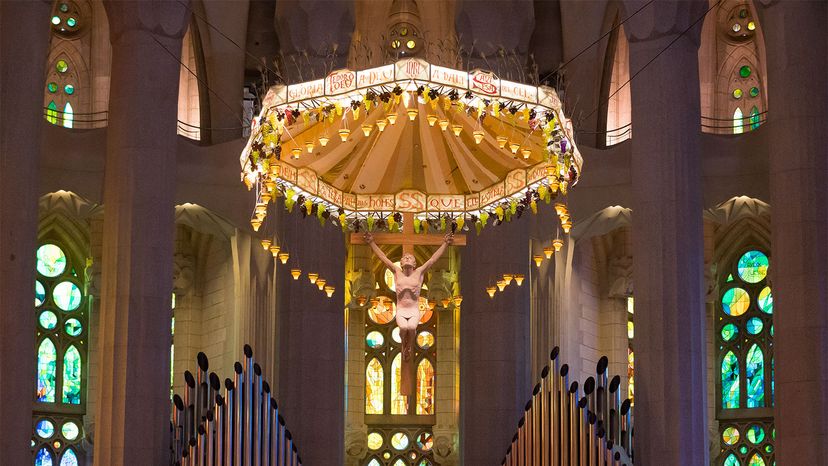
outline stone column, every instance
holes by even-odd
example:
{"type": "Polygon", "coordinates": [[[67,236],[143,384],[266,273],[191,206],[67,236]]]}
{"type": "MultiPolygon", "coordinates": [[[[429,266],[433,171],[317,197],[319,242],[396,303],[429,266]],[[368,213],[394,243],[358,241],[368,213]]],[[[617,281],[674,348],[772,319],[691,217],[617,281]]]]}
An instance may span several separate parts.
{"type": "Polygon", "coordinates": [[[104,195],[105,204],[100,333],[100,380],[95,445],[95,463],[110,465],[143,464],[163,465],[169,461],[169,386],[170,304],[173,254],[177,85],[180,66],[175,57],[180,54],[187,9],[175,2],[113,2],[105,3],[109,19],[112,47],[112,92],[110,96],[104,195]]]}
{"type": "Polygon", "coordinates": [[[29,441],[32,434],[32,407],[35,391],[35,318],[33,313],[35,260],[38,217],[38,161],[43,113],[44,72],[49,38],[49,3],[44,1],[26,2],[0,2],[0,274],[3,278],[3,289],[0,295],[0,410],[0,449],[3,459],[10,464],[27,464],[33,461],[29,441]]]}
{"type": "MultiPolygon", "coordinates": [[[[706,351],[703,283],[702,202],[700,181],[698,47],[700,25],[682,36],[654,61],[646,64],[707,10],[707,1],[691,2],[655,2],[626,25],[630,41],[631,70],[635,72],[647,66],[632,82],[632,124],[636,132],[632,139],[631,174],[633,201],[633,277],[635,285],[636,413],[635,457],[637,463],[694,466],[708,464],[705,357],[706,351]]],[[[630,0],[626,10],[634,11],[641,5],[630,0]]]]}
{"type": "Polygon", "coordinates": [[[529,278],[529,221],[525,217],[497,226],[489,226],[479,237],[472,233],[468,235],[468,244],[461,252],[462,261],[460,282],[464,297],[460,319],[460,379],[461,457],[463,464],[472,465],[500,464],[514,434],[526,402],[531,397],[532,384],[530,380],[529,286],[518,287],[514,282],[490,299],[485,290],[486,286],[492,285],[506,273],[520,273],[529,278]]]}
{"type": "Polygon", "coordinates": [[[762,26],[766,32],[769,119],[765,130],[770,131],[770,177],[772,252],[771,273],[775,306],[775,394],[776,460],[778,464],[817,464],[824,461],[828,454],[828,365],[825,358],[828,347],[828,278],[825,273],[828,263],[828,139],[825,131],[828,94],[824,76],[828,54],[825,27],[828,22],[828,4],[820,1],[807,2],[775,2],[764,10],[762,26]]]}
{"type": "Polygon", "coordinates": [[[304,465],[339,465],[344,463],[344,406],[345,326],[344,276],[346,254],[344,237],[340,228],[329,224],[321,228],[314,215],[305,219],[297,211],[300,207],[298,202],[293,213],[285,212],[280,201],[277,208],[283,225],[280,246],[291,255],[287,265],[278,264],[276,273],[280,326],[279,407],[297,444],[304,465]],[[307,273],[313,271],[336,288],[331,299],[308,280],[307,273]],[[291,268],[301,268],[302,276],[295,281],[289,272],[291,268]]]}

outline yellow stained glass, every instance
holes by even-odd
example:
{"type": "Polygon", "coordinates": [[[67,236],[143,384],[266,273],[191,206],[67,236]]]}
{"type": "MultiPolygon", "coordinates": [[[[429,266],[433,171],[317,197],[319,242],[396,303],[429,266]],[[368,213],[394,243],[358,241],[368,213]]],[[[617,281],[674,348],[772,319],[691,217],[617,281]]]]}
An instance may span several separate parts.
{"type": "Polygon", "coordinates": [[[736,317],[746,313],[750,305],[750,297],[747,291],[739,287],[729,289],[725,292],[722,298],[723,311],[728,315],[736,317]]]}
{"type": "Polygon", "coordinates": [[[628,348],[628,397],[632,404],[634,401],[634,352],[628,348]]]}
{"type": "Polygon", "coordinates": [[[367,444],[368,448],[372,450],[376,450],[382,447],[383,443],[383,438],[381,434],[376,432],[373,432],[368,434],[367,440],[367,444]]]}
{"type": "Polygon", "coordinates": [[[423,349],[427,349],[433,346],[435,341],[434,336],[431,332],[423,331],[418,334],[417,339],[417,343],[419,347],[423,349]]]}
{"type": "Polygon", "coordinates": [[[628,321],[627,324],[627,329],[628,339],[633,339],[634,337],[634,324],[632,321],[628,321]]]}
{"type": "Polygon", "coordinates": [[[365,409],[366,414],[383,414],[383,381],[384,377],[382,365],[377,358],[373,358],[368,364],[366,369],[365,400],[365,409]]]}
{"type": "Polygon", "coordinates": [[[391,414],[398,415],[404,415],[408,414],[407,397],[401,394],[401,354],[398,353],[393,361],[391,370],[392,374],[391,387],[391,414]]]}
{"type": "Polygon", "coordinates": [[[740,438],[740,434],[737,428],[733,427],[727,427],[724,431],[722,435],[723,441],[726,445],[733,445],[737,443],[740,438]]]}
{"type": "Polygon", "coordinates": [[[416,414],[421,415],[430,415],[434,414],[434,371],[433,366],[428,359],[423,359],[418,366],[417,371],[417,397],[416,414]]]}
{"type": "Polygon", "coordinates": [[[372,306],[368,308],[369,317],[372,321],[378,324],[385,324],[394,320],[396,312],[395,305],[391,299],[380,295],[376,306],[372,306]]]}

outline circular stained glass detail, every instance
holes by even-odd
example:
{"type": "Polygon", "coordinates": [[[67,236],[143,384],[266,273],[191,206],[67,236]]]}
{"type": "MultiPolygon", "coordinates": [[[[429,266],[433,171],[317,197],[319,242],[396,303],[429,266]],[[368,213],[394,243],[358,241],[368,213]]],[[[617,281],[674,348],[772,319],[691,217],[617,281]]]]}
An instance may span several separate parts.
{"type": "Polygon", "coordinates": [[[401,338],[400,331],[399,327],[395,327],[392,331],[392,338],[397,344],[401,344],[401,338]]]}
{"type": "Polygon", "coordinates": [[[774,328],[773,324],[771,324],[770,329],[769,331],[771,336],[773,337],[774,335],[774,328]]]}
{"type": "Polygon", "coordinates": [[[50,82],[47,84],[47,88],[50,93],[54,93],[57,91],[58,87],[56,83],[54,82],[50,82]]]}
{"type": "Polygon", "coordinates": [[[403,450],[407,448],[409,444],[409,438],[405,433],[401,432],[397,432],[391,437],[390,442],[393,448],[399,450],[403,450]]]}
{"type": "Polygon", "coordinates": [[[735,99],[739,99],[742,97],[743,93],[743,91],[739,88],[733,90],[732,95],[735,99]]]}
{"type": "Polygon", "coordinates": [[[72,95],[74,92],[74,86],[71,84],[66,84],[64,87],[64,92],[69,95],[72,95]]]}
{"type": "Polygon", "coordinates": [[[765,432],[763,428],[759,425],[754,424],[749,427],[746,433],[746,437],[750,443],[757,445],[761,443],[765,438],[765,432]]]}
{"type": "Polygon", "coordinates": [[[424,349],[428,349],[433,345],[435,340],[433,334],[427,331],[423,331],[418,334],[417,339],[417,343],[420,348],[424,349]]]}
{"type": "Polygon", "coordinates": [[[62,22],[61,21],[60,17],[56,16],[53,16],[51,19],[51,23],[54,25],[58,25],[62,22]]]}
{"type": "Polygon", "coordinates": [[[44,329],[51,330],[55,328],[58,320],[56,315],[53,311],[46,310],[41,313],[38,318],[39,323],[44,329]]]}
{"type": "Polygon", "coordinates": [[[70,421],[63,424],[61,428],[61,432],[64,438],[68,440],[74,440],[78,437],[79,433],[79,426],[74,422],[70,421]]]}
{"type": "Polygon", "coordinates": [[[64,60],[58,60],[55,66],[57,71],[61,73],[65,73],[68,69],[68,65],[66,61],[64,60]]]}
{"type": "Polygon", "coordinates": [[[44,419],[37,422],[36,427],[36,432],[38,436],[44,439],[50,438],[54,433],[54,426],[52,422],[44,419]]]}
{"type": "Polygon", "coordinates": [[[742,18],[746,18],[748,13],[746,9],[741,9],[739,13],[739,17],[742,18]]]}
{"type": "Polygon", "coordinates": [[[750,303],[750,298],[748,293],[744,289],[736,287],[727,290],[722,297],[722,303],[724,312],[729,315],[734,317],[742,315],[748,310],[750,303]]]}
{"type": "Polygon", "coordinates": [[[433,446],[433,434],[429,432],[422,432],[417,436],[416,441],[417,446],[421,451],[427,452],[431,450],[433,446]]]}
{"type": "Polygon", "coordinates": [[[79,288],[73,283],[68,281],[64,281],[55,286],[52,296],[55,303],[59,308],[65,311],[72,311],[76,309],[80,306],[82,294],[79,288]]]}
{"type": "Polygon", "coordinates": [[[749,283],[757,283],[766,278],[769,264],[769,259],[765,254],[759,251],[753,250],[745,253],[738,261],[738,273],[741,279],[749,283]]]}
{"type": "Polygon", "coordinates": [[[747,332],[752,335],[757,335],[762,331],[763,327],[763,322],[758,317],[753,317],[747,320],[746,326],[747,332]]]}
{"type": "Polygon", "coordinates": [[[66,22],[68,27],[75,27],[77,23],[76,19],[72,17],[69,17],[66,22]]]}
{"type": "Polygon", "coordinates": [[[748,447],[745,445],[741,445],[739,449],[739,452],[744,455],[745,453],[746,455],[748,451],[748,447]]]}
{"type": "Polygon", "coordinates": [[[748,464],[748,466],[766,466],[766,464],[764,460],[759,454],[760,453],[755,453],[751,458],[748,464]]]}
{"type": "Polygon", "coordinates": [[[767,286],[761,290],[757,299],[757,303],[761,311],[768,314],[773,314],[773,300],[772,295],[771,288],[767,286]]]}
{"type": "Polygon", "coordinates": [[[406,42],[406,46],[408,49],[412,49],[415,48],[416,44],[417,43],[413,40],[409,40],[406,42]]]}
{"type": "Polygon", "coordinates": [[[55,440],[52,445],[56,449],[60,449],[62,445],[62,444],[59,440],[55,440]]]}
{"type": "Polygon", "coordinates": [[[773,446],[770,444],[766,444],[764,448],[764,451],[768,454],[772,453],[773,451],[773,446]]]}
{"type": "Polygon", "coordinates": [[[748,78],[751,74],[751,70],[750,66],[746,65],[740,66],[739,73],[742,78],[748,78]]]}
{"type": "Polygon", "coordinates": [[[722,436],[723,442],[727,445],[734,445],[739,441],[740,437],[740,433],[736,427],[730,426],[723,431],[722,436]]]}
{"type": "Polygon", "coordinates": [[[60,11],[65,13],[69,11],[69,5],[65,3],[61,3],[61,4],[59,7],[60,11]]]}
{"type": "Polygon", "coordinates": [[[41,282],[36,280],[35,287],[35,306],[37,307],[42,305],[45,300],[46,296],[46,292],[44,287],[41,282]]]}
{"type": "Polygon", "coordinates": [[[760,92],[758,87],[755,86],[750,88],[749,95],[752,97],[756,97],[759,95],[759,91],[760,92]]]}
{"type": "Polygon", "coordinates": [[[722,339],[727,342],[733,340],[737,336],[738,332],[738,328],[733,324],[727,324],[722,328],[721,333],[722,339]]]}
{"type": "Polygon", "coordinates": [[[66,321],[64,327],[67,334],[74,337],[79,336],[82,332],[83,328],[81,323],[78,319],[72,318],[66,321]]]}
{"type": "Polygon", "coordinates": [[[373,450],[377,450],[382,447],[383,443],[383,438],[381,434],[376,432],[370,432],[367,437],[367,445],[369,449],[373,450]]]}
{"type": "Polygon", "coordinates": [[[408,454],[408,456],[412,461],[416,460],[417,456],[416,452],[412,451],[408,454]]]}
{"type": "Polygon", "coordinates": [[[366,336],[366,341],[367,345],[371,348],[376,348],[381,347],[384,343],[384,337],[380,332],[376,331],[372,331],[366,336]]]}
{"type": "Polygon", "coordinates": [[[396,313],[395,305],[386,298],[382,297],[376,306],[371,306],[368,310],[369,318],[374,322],[378,324],[385,324],[394,320],[396,313]]]}
{"type": "Polygon", "coordinates": [[[383,458],[387,460],[390,459],[391,455],[390,452],[387,451],[383,453],[383,458]]]}
{"type": "Polygon", "coordinates": [[[747,26],[748,30],[753,31],[756,29],[756,25],[754,21],[750,21],[747,26]]]}
{"type": "Polygon", "coordinates": [[[37,261],[36,268],[39,273],[47,277],[55,277],[61,274],[65,269],[67,260],[65,255],[61,248],[53,244],[44,244],[37,249],[36,256],[37,261]]]}
{"type": "Polygon", "coordinates": [[[733,33],[734,32],[739,32],[741,29],[741,25],[738,23],[734,23],[732,26],[733,33]]]}

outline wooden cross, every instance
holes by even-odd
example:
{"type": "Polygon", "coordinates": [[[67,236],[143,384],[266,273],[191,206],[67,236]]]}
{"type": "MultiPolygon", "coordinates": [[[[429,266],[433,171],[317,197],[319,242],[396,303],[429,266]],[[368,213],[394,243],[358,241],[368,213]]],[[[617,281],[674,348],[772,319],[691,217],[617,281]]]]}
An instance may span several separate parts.
{"type": "MultiPolygon", "coordinates": [[[[414,213],[404,213],[402,233],[383,233],[385,232],[372,233],[375,243],[379,245],[383,244],[390,245],[402,245],[403,250],[403,254],[409,253],[414,255],[414,245],[427,245],[438,246],[442,244],[445,236],[445,233],[435,234],[417,234],[414,230],[414,213]]],[[[363,238],[363,233],[352,233],[350,237],[350,244],[366,244],[363,238]]],[[[452,245],[457,246],[466,246],[466,236],[463,234],[455,234],[452,245]]]]}

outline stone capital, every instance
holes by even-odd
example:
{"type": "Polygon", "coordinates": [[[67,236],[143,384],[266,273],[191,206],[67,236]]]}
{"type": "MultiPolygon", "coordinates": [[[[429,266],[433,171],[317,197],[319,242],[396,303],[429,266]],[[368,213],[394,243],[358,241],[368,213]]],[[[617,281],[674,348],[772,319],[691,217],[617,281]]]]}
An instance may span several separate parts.
{"type": "Polygon", "coordinates": [[[624,24],[624,29],[630,42],[642,42],[664,38],[669,38],[682,33],[695,22],[699,20],[685,35],[696,45],[700,44],[701,29],[703,21],[699,19],[709,7],[708,1],[702,0],[655,1],[646,6],[644,0],[624,0],[624,6],[628,17],[640,9],[638,13],[624,24]]]}
{"type": "Polygon", "coordinates": [[[177,295],[184,295],[191,287],[194,280],[194,259],[192,255],[177,253],[174,255],[173,268],[173,292],[177,295]]]}
{"type": "Polygon", "coordinates": [[[116,43],[124,33],[132,31],[147,31],[161,40],[165,38],[170,39],[180,40],[186,31],[189,18],[191,17],[190,4],[188,0],[181,1],[175,0],[144,0],[140,1],[124,0],[105,0],[104,5],[108,18],[111,43],[116,43]]]}

